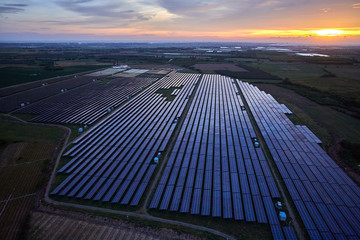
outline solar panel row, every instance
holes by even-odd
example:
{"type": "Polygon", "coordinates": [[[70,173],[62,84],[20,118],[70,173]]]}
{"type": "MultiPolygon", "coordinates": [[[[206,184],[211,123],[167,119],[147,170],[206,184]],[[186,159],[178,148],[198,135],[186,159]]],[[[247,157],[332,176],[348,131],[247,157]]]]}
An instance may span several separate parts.
{"type": "Polygon", "coordinates": [[[305,126],[301,125],[297,125],[297,126],[302,133],[310,142],[315,143],[322,143],[322,142],[313,132],[312,133],[310,129],[305,126]]]}
{"type": "Polygon", "coordinates": [[[59,81],[55,78],[45,81],[47,85],[41,85],[41,83],[37,82],[36,83],[38,87],[34,86],[35,83],[32,83],[27,86],[31,86],[31,88],[25,88],[24,90],[22,86],[13,88],[9,88],[15,91],[20,87],[20,92],[14,92],[14,94],[10,94],[1,98],[0,99],[0,112],[8,112],[13,111],[21,107],[21,104],[33,103],[60,93],[62,88],[71,89],[79,87],[88,84],[92,83],[93,77],[88,76],[84,75],[75,78],[74,76],[63,78],[65,77],[59,77],[59,81]]]}
{"type": "Polygon", "coordinates": [[[103,84],[99,82],[92,82],[84,86],[65,93],[56,95],[44,101],[38,102],[17,111],[19,113],[40,115],[30,120],[34,122],[48,122],[72,124],[92,124],[97,120],[107,114],[109,109],[115,108],[127,100],[129,96],[132,96],[156,80],[152,78],[117,78],[106,84],[103,84]]]}
{"type": "Polygon", "coordinates": [[[106,202],[134,205],[138,204],[147,186],[156,167],[153,160],[157,153],[164,150],[176,125],[172,121],[181,115],[187,102],[186,96],[191,94],[200,75],[196,74],[188,74],[174,73],[160,80],[123,105],[110,116],[76,140],[74,146],[64,155],[74,157],[58,172],[69,174],[67,178],[53,190],[52,194],[71,197],[96,200],[106,202]],[[182,89],[173,101],[168,101],[160,94],[156,93],[159,88],[167,89],[171,87],[177,87],[182,89]]]}
{"type": "MultiPolygon", "coordinates": [[[[72,79],[73,80],[75,75],[68,75],[66,76],[59,76],[42,80],[34,81],[24,84],[20,84],[7,87],[3,88],[0,89],[0,97],[3,97],[8,96],[13,94],[27,91],[32,89],[50,85],[59,82],[66,80],[72,79]]],[[[80,73],[82,74],[78,74],[78,77],[83,76],[87,73],[80,73]]]]}
{"type": "MultiPolygon", "coordinates": [[[[360,216],[360,189],[336,164],[317,143],[320,141],[306,128],[295,126],[286,116],[283,109],[273,97],[261,91],[256,87],[244,82],[238,81],[240,87],[258,126],[268,146],[279,171],[292,198],[311,239],[332,239],[336,238],[351,239],[358,239],[360,236],[360,219],[355,216],[360,216]]],[[[278,230],[273,229],[274,233],[278,230]]]]}
{"type": "Polygon", "coordinates": [[[280,229],[280,235],[283,236],[280,224],[274,206],[273,198],[279,198],[280,195],[261,148],[255,148],[252,139],[256,135],[247,112],[242,110],[243,103],[240,96],[236,94],[237,90],[230,78],[217,75],[208,75],[204,74],[200,81],[198,89],[191,104],[167,163],[149,208],[157,208],[161,210],[177,211],[208,216],[228,218],[264,223],[268,222],[280,229]]]}

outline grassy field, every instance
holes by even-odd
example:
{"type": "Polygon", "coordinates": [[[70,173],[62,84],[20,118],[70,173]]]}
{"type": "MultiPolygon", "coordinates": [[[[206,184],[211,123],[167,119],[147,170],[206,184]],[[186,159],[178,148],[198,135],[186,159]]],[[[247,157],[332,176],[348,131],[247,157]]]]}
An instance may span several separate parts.
{"type": "MultiPolygon", "coordinates": [[[[89,61],[81,60],[66,60],[62,61],[58,61],[54,62],[54,66],[68,67],[71,66],[89,66],[94,65],[106,65],[105,63],[101,63],[97,62],[94,60],[87,60],[89,61]]],[[[110,63],[106,64],[109,65],[113,65],[110,63]]]]}
{"type": "Polygon", "coordinates": [[[161,88],[159,89],[155,92],[162,95],[162,97],[166,98],[166,101],[173,101],[175,99],[176,95],[171,95],[173,91],[177,89],[181,89],[183,87],[171,87],[167,89],[161,88]]]}
{"type": "Polygon", "coordinates": [[[24,68],[14,67],[10,67],[0,68],[1,81],[0,82],[0,87],[5,87],[18,84],[30,82],[43,79],[72,74],[87,71],[94,70],[106,67],[107,65],[83,65],[79,66],[70,66],[66,67],[62,70],[53,71],[49,71],[40,66],[35,66],[24,68]]]}
{"type": "Polygon", "coordinates": [[[13,122],[9,122],[1,121],[0,124],[0,139],[4,141],[11,142],[29,142],[46,143],[50,143],[54,144],[56,142],[63,132],[61,129],[57,128],[39,126],[23,124],[13,122]]]}
{"type": "Polygon", "coordinates": [[[329,71],[335,75],[342,78],[347,78],[356,80],[360,81],[360,73],[359,75],[360,68],[360,64],[355,64],[351,65],[340,65],[342,66],[336,65],[328,65],[324,68],[329,71]]]}
{"type": "Polygon", "coordinates": [[[254,58],[226,58],[223,60],[230,62],[235,62],[233,63],[242,62],[255,62],[258,60],[254,58]]]}
{"type": "Polygon", "coordinates": [[[266,62],[259,62],[249,63],[245,64],[255,68],[260,69],[266,72],[268,72],[278,76],[282,78],[288,78],[291,80],[299,80],[308,78],[319,77],[322,75],[326,74],[322,67],[318,65],[305,63],[299,63],[277,62],[272,62],[268,61],[266,62]]]}
{"type": "Polygon", "coordinates": [[[270,83],[275,84],[284,82],[281,80],[265,79],[241,79],[241,81],[252,83],[270,83]]]}
{"type": "Polygon", "coordinates": [[[4,120],[0,120],[0,139],[1,143],[0,166],[0,198],[2,215],[0,217],[0,235],[6,239],[15,239],[21,235],[26,218],[36,199],[39,191],[45,183],[50,171],[49,171],[55,147],[63,134],[63,130],[57,128],[36,126],[4,120]]]}
{"type": "Polygon", "coordinates": [[[306,63],[269,62],[260,62],[248,63],[246,64],[252,67],[257,68],[275,75],[287,80],[288,84],[283,86],[289,87],[304,96],[305,96],[319,103],[343,107],[355,112],[359,112],[360,100],[360,86],[359,75],[360,69],[358,65],[327,65],[306,63]],[[302,88],[303,85],[306,88],[302,88]]]}

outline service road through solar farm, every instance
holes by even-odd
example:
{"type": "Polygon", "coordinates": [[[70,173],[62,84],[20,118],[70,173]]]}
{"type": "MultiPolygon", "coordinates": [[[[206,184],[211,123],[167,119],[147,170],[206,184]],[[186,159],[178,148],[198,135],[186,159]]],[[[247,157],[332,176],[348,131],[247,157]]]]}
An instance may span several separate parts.
{"type": "MultiPolygon", "coordinates": [[[[56,116],[46,109],[52,105],[43,101],[16,111],[27,113],[36,113],[40,115],[32,121],[67,122],[95,125],[73,141],[63,154],[49,196],[56,201],[100,207],[173,219],[172,215],[201,222],[205,219],[222,219],[225,223],[252,224],[269,229],[274,239],[360,239],[360,189],[326,153],[320,146],[321,142],[307,127],[293,124],[286,115],[293,114],[284,104],[279,104],[272,96],[245,82],[216,74],[200,74],[171,71],[156,78],[147,78],[155,75],[140,69],[127,74],[148,74],[134,82],[124,78],[112,81],[110,87],[102,86],[106,95],[96,95],[96,91],[91,92],[97,100],[81,108],[79,103],[66,111],[75,113],[72,118],[66,113],[56,116]],[[88,117],[90,112],[96,113],[94,118],[88,117]],[[123,86],[116,90],[116,84],[123,86]],[[108,106],[113,106],[108,113],[108,106]]],[[[73,90],[80,92],[73,98],[91,100],[81,93],[81,88],[92,88],[91,78],[105,73],[81,76],[85,85],[73,90]]],[[[53,104],[65,101],[62,94],[50,99],[53,104]]],[[[127,71],[119,73],[124,77],[127,71]]]]}

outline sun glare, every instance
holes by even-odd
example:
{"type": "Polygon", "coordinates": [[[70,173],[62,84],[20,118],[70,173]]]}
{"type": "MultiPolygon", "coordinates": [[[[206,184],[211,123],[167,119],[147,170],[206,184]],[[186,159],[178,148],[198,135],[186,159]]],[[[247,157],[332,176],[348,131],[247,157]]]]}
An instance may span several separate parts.
{"type": "Polygon", "coordinates": [[[320,36],[333,37],[342,35],[344,32],[340,30],[332,29],[322,29],[324,30],[320,30],[314,31],[316,34],[320,36]]]}

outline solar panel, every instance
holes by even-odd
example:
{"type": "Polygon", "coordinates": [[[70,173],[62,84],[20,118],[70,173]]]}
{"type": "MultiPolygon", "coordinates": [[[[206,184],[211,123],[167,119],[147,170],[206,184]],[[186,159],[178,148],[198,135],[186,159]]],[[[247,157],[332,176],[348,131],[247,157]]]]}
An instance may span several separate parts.
{"type": "Polygon", "coordinates": [[[202,189],[198,188],[195,188],[194,190],[192,203],[191,208],[191,214],[200,214],[200,209],[201,197],[202,189]]]}
{"type": "Polygon", "coordinates": [[[234,210],[234,218],[237,220],[243,220],[244,218],[244,214],[242,202],[240,193],[232,193],[233,204],[234,210]]]}
{"type": "Polygon", "coordinates": [[[259,176],[257,177],[259,188],[260,188],[261,196],[270,196],[270,193],[267,186],[266,180],[264,176],[259,176]]]}
{"type": "Polygon", "coordinates": [[[271,198],[269,197],[263,197],[263,200],[265,208],[269,223],[272,224],[279,224],[279,222],[275,209],[274,204],[271,198]]]}
{"type": "Polygon", "coordinates": [[[215,191],[217,190],[213,191],[212,204],[212,216],[215,217],[221,217],[221,211],[222,206],[221,201],[221,191],[215,191]]]}
{"type": "MultiPolygon", "coordinates": [[[[307,231],[309,236],[311,240],[321,240],[323,239],[319,232],[316,230],[309,230],[307,231]]],[[[330,238],[324,237],[324,239],[332,239],[334,238],[330,238]]],[[[325,234],[329,234],[328,233],[324,233],[323,237],[325,234]]]]}
{"type": "Polygon", "coordinates": [[[211,197],[211,190],[205,190],[207,189],[203,190],[203,198],[201,211],[201,215],[208,215],[206,216],[210,215],[211,197]]]}
{"type": "Polygon", "coordinates": [[[172,198],[171,204],[169,210],[172,211],[177,211],[179,207],[180,203],[181,195],[182,197],[183,187],[176,187],[173,195],[172,198]]]}
{"type": "Polygon", "coordinates": [[[285,237],[286,240],[297,240],[297,238],[293,227],[289,226],[284,226],[282,227],[285,237]]]}
{"type": "Polygon", "coordinates": [[[327,206],[332,215],[333,217],[334,215],[335,220],[339,225],[343,232],[346,236],[356,236],[356,234],[354,230],[353,230],[351,226],[338,208],[338,207],[332,204],[328,204],[327,206]]]}
{"type": "Polygon", "coordinates": [[[285,240],[284,236],[282,232],[281,226],[276,224],[276,225],[274,224],[272,224],[270,225],[272,233],[274,239],[281,240],[285,240]]]}
{"type": "Polygon", "coordinates": [[[244,194],[242,195],[243,199],[244,209],[245,213],[245,217],[246,221],[256,221],[254,210],[254,208],[252,202],[251,195],[249,194],[244,194]]]}
{"type": "Polygon", "coordinates": [[[320,232],[328,232],[330,231],[320,214],[315,205],[313,202],[305,202],[305,205],[309,212],[311,212],[313,217],[314,223],[316,224],[317,228],[320,232]]]}
{"type": "Polygon", "coordinates": [[[226,218],[232,218],[233,216],[232,212],[233,206],[232,208],[231,192],[229,191],[224,191],[226,192],[222,192],[222,196],[223,202],[222,201],[223,211],[223,217],[226,218]]]}
{"type": "Polygon", "coordinates": [[[303,222],[305,226],[309,233],[309,230],[316,230],[316,227],[309,214],[303,202],[301,201],[294,201],[294,203],[303,222]]]}
{"type": "Polygon", "coordinates": [[[253,196],[254,205],[257,221],[257,222],[262,223],[267,223],[267,219],[264,207],[262,202],[262,198],[259,196],[253,196]]]}
{"type": "Polygon", "coordinates": [[[190,188],[185,188],[183,198],[182,200],[180,212],[189,212],[190,210],[190,206],[192,191],[194,189],[190,188]]]}
{"type": "Polygon", "coordinates": [[[269,188],[271,195],[272,198],[279,198],[281,197],[279,191],[273,178],[274,177],[267,176],[269,177],[266,177],[267,184],[269,188]]]}

